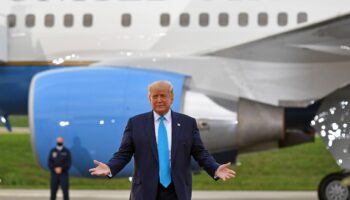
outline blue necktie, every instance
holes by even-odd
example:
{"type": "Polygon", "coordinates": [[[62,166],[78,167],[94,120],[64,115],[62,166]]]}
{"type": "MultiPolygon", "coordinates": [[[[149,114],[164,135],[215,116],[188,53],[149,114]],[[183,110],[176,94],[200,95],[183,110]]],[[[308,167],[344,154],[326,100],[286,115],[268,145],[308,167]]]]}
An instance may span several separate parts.
{"type": "Polygon", "coordinates": [[[160,183],[166,188],[168,187],[171,181],[170,172],[170,168],[169,153],[168,144],[167,133],[166,128],[164,124],[164,116],[159,117],[160,121],[158,129],[158,151],[159,165],[159,169],[160,183]]]}

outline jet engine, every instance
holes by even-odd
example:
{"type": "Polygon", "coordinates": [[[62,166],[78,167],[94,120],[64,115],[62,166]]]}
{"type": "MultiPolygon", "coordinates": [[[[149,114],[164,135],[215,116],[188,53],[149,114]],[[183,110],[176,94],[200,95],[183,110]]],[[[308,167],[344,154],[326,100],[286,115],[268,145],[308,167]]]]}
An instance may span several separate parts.
{"type": "MultiPolygon", "coordinates": [[[[65,138],[65,145],[71,150],[72,156],[72,166],[70,173],[75,176],[89,176],[88,169],[94,166],[92,161],[95,159],[106,162],[118,148],[122,137],[125,126],[129,117],[144,112],[151,111],[151,107],[148,101],[147,90],[148,84],[156,80],[168,80],[172,82],[174,86],[174,93],[176,97],[171,108],[176,111],[181,110],[184,87],[186,76],[178,74],[147,70],[137,70],[130,68],[78,68],[58,70],[52,70],[41,73],[34,77],[30,87],[29,114],[32,137],[33,150],[41,167],[48,169],[47,163],[50,149],[55,146],[55,138],[61,136],[65,138]]],[[[118,176],[129,176],[132,172],[132,163],[129,163],[118,176]]]]}

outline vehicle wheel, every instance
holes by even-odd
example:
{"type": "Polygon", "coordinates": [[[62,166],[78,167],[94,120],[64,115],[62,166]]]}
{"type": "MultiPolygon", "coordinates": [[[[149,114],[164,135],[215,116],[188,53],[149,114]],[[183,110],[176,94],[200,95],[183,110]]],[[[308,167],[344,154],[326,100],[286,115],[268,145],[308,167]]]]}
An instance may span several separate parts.
{"type": "Polygon", "coordinates": [[[322,179],[319,185],[318,190],[318,196],[320,200],[350,200],[350,196],[349,198],[350,192],[349,187],[342,185],[341,182],[346,176],[346,175],[340,172],[336,173],[333,173],[328,175],[322,179]]]}

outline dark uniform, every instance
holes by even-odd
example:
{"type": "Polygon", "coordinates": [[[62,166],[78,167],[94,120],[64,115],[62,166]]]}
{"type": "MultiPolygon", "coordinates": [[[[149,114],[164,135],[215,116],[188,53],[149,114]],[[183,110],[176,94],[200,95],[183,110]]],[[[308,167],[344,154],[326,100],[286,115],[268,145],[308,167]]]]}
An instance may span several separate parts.
{"type": "Polygon", "coordinates": [[[68,191],[69,187],[69,175],[68,171],[71,165],[71,156],[70,152],[67,148],[63,147],[61,151],[56,148],[53,148],[50,152],[49,156],[48,163],[51,173],[51,200],[55,200],[56,199],[56,195],[58,188],[59,185],[61,185],[61,190],[62,188],[64,200],[69,200],[69,195],[68,191]],[[61,167],[62,169],[62,173],[60,174],[56,174],[55,169],[57,167],[61,167]]]}

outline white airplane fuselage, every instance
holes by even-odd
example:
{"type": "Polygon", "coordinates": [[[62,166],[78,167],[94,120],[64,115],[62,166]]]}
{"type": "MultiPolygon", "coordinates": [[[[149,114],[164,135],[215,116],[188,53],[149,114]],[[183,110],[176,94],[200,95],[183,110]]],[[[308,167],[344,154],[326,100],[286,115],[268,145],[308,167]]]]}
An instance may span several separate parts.
{"type": "Polygon", "coordinates": [[[220,1],[198,0],[189,0],[173,1],[169,0],[153,1],[148,0],[102,1],[60,1],[56,0],[40,1],[32,0],[12,1],[8,0],[0,7],[0,15],[8,24],[6,38],[0,38],[0,42],[7,41],[7,55],[4,63],[10,65],[81,65],[116,59],[112,64],[161,69],[189,75],[193,80],[192,89],[223,98],[233,99],[243,97],[271,104],[278,105],[281,100],[296,101],[319,98],[339,87],[349,82],[346,74],[350,73],[347,62],[319,63],[301,63],[252,61],[238,58],[215,58],[208,63],[205,59],[194,64],[191,59],[181,63],[176,57],[199,56],[212,52],[245,44],[324,21],[350,12],[350,2],[346,0],[323,0],[319,1],[309,0],[297,2],[292,0],[257,0],[253,1],[243,0],[224,0],[220,1]],[[320,65],[330,71],[329,65],[338,68],[342,76],[335,81],[325,84],[325,87],[318,87],[329,73],[322,73],[310,81],[309,74],[318,71],[320,65]],[[175,59],[171,61],[157,63],[153,61],[157,57],[175,59]],[[309,69],[305,75],[305,66],[309,69]]]}
{"type": "MultiPolygon", "coordinates": [[[[198,0],[170,0],[152,1],[148,0],[102,1],[68,1],[50,0],[46,1],[28,0],[18,1],[8,0],[3,2],[0,11],[1,16],[7,17],[11,14],[15,16],[15,25],[8,28],[8,61],[12,62],[19,61],[55,61],[55,64],[60,64],[65,61],[96,61],[114,56],[153,55],[175,56],[180,55],[199,55],[204,53],[244,44],[266,37],[348,13],[350,9],[350,2],[346,0],[333,1],[329,0],[314,1],[272,0],[224,0],[220,1],[198,0]],[[86,28],[83,24],[85,14],[90,14],[93,22],[86,28]],[[169,22],[165,27],[160,24],[161,17],[164,13],[169,15],[169,22]],[[287,19],[283,25],[279,25],[278,14],[285,14],[287,19]],[[72,25],[65,26],[64,21],[67,14],[72,16],[72,25]],[[45,19],[49,15],[53,16],[51,26],[45,26],[45,19]],[[130,16],[130,20],[123,27],[122,20],[124,14],[130,16]],[[298,23],[298,15],[306,14],[306,18],[302,21],[298,23]],[[179,24],[181,16],[182,18],[183,24],[179,24]],[[31,14],[35,20],[29,19],[31,14]],[[259,24],[259,20],[263,21],[259,24]]],[[[0,38],[2,42],[6,39],[0,38]]]]}

